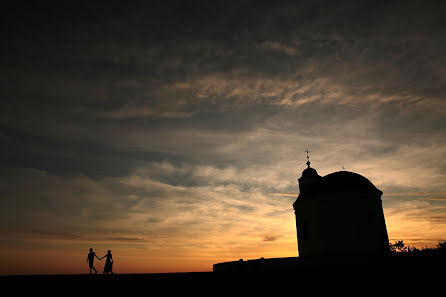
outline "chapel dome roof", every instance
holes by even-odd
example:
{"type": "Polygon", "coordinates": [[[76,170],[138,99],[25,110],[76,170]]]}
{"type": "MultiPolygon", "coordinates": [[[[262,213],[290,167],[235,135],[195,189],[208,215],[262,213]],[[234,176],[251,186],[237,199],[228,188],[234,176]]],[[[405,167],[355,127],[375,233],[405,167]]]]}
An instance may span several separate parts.
{"type": "Polygon", "coordinates": [[[356,173],[345,171],[339,171],[327,175],[322,178],[318,187],[318,191],[329,192],[346,192],[369,193],[381,194],[383,193],[372,184],[368,179],[361,175],[356,173]]]}

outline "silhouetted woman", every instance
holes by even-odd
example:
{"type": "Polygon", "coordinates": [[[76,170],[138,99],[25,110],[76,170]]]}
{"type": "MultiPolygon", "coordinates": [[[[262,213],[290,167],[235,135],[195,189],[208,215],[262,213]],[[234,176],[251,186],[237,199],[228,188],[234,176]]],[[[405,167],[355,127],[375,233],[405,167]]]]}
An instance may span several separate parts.
{"type": "Polygon", "coordinates": [[[108,250],[108,253],[100,259],[104,259],[102,258],[106,257],[106,262],[105,264],[103,273],[107,273],[108,275],[109,271],[112,275],[113,273],[112,268],[113,264],[113,260],[112,255],[110,250],[108,250]]]}

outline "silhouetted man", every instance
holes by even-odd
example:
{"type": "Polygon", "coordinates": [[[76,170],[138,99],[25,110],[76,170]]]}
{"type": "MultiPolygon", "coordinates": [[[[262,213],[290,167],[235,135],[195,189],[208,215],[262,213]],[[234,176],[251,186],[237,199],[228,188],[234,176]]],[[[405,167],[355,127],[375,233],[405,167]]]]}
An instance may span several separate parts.
{"type": "Polygon", "coordinates": [[[94,263],[94,257],[98,258],[100,261],[100,258],[94,253],[92,248],[90,248],[90,253],[88,254],[87,261],[89,263],[90,271],[90,275],[91,273],[92,268],[95,272],[95,274],[97,274],[97,270],[95,269],[93,265],[94,263]]]}

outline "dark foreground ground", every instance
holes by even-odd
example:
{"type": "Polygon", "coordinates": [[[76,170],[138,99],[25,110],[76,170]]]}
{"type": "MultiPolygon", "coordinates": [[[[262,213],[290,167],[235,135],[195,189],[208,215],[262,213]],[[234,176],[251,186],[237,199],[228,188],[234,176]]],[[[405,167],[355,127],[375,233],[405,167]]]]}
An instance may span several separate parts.
{"type": "Polygon", "coordinates": [[[390,296],[399,297],[417,295],[424,296],[428,294],[443,295],[446,287],[446,257],[416,256],[401,256],[382,258],[329,258],[322,260],[306,260],[294,258],[264,259],[243,262],[239,261],[213,265],[216,272],[167,273],[161,274],[65,275],[5,276],[0,278],[0,285],[4,296],[202,296],[305,296],[309,295],[372,296],[390,296]]]}
{"type": "Polygon", "coordinates": [[[446,282],[445,273],[446,267],[439,267],[435,274],[428,271],[407,270],[357,271],[308,271],[304,273],[294,272],[226,273],[207,272],[151,274],[79,275],[14,276],[8,276],[0,277],[0,284],[3,292],[7,294],[2,296],[307,296],[316,295],[365,296],[381,295],[390,296],[400,296],[418,294],[426,295],[431,293],[436,295],[444,293],[446,282]]]}

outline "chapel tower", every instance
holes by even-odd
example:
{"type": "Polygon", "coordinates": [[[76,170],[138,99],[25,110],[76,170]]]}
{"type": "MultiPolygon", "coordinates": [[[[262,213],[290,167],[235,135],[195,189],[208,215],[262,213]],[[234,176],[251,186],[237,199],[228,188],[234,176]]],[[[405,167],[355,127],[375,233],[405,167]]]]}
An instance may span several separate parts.
{"type": "Polygon", "coordinates": [[[345,171],[335,172],[322,177],[311,167],[307,150],[307,168],[302,172],[302,176],[298,180],[300,193],[293,205],[295,212],[298,243],[299,257],[306,258],[338,256],[370,256],[383,255],[389,253],[389,242],[381,200],[382,192],[378,189],[365,177],[356,173],[345,171]]]}

